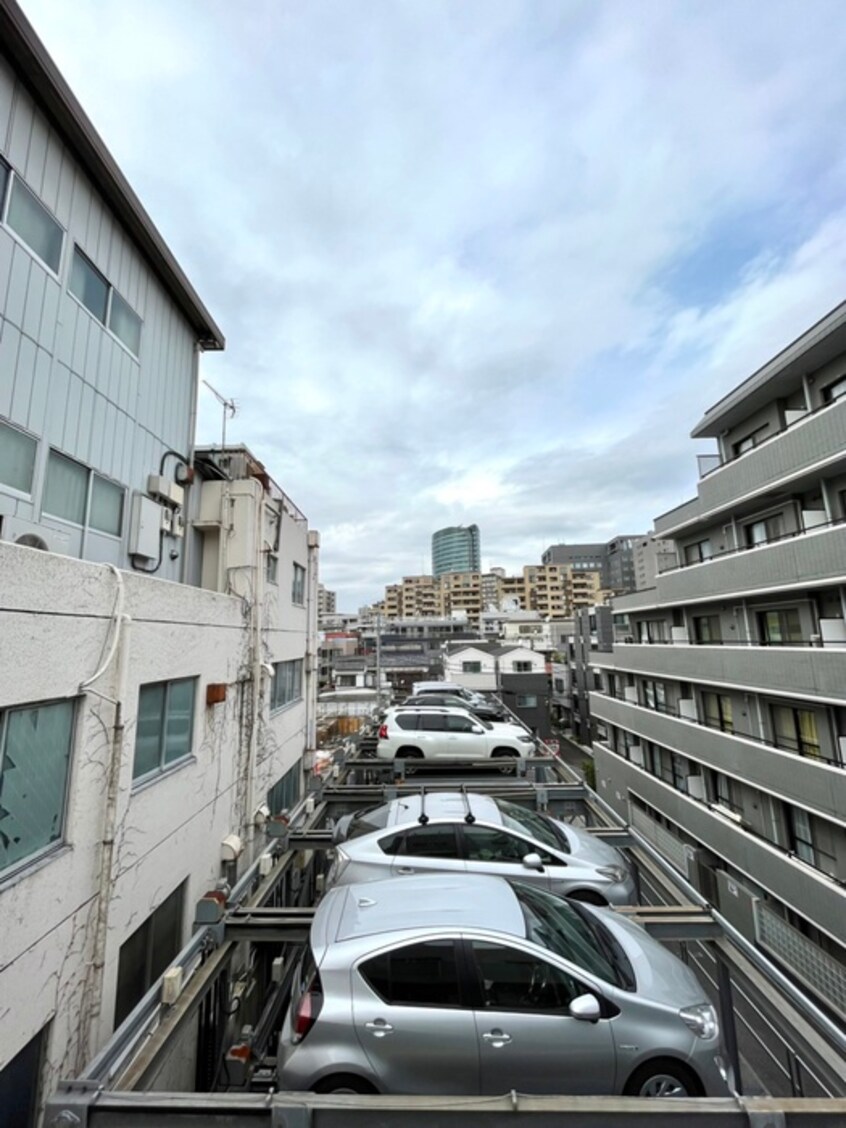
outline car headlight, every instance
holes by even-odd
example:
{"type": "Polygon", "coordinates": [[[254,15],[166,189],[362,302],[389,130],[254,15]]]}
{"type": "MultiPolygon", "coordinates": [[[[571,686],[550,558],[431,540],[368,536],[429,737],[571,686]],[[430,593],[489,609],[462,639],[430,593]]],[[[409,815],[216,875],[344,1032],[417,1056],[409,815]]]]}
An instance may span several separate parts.
{"type": "Polygon", "coordinates": [[[619,883],[625,880],[627,876],[626,871],[621,867],[615,866],[597,867],[597,874],[615,883],[619,883]]]}
{"type": "Polygon", "coordinates": [[[700,1005],[684,1008],[679,1011],[679,1016],[692,1031],[699,1037],[705,1039],[712,1039],[717,1037],[719,1033],[719,1025],[714,1007],[709,1004],[700,1004],[700,1005]]]}
{"type": "Polygon", "coordinates": [[[533,744],[534,743],[534,739],[531,735],[527,734],[519,734],[517,738],[519,740],[526,743],[533,744]]]}

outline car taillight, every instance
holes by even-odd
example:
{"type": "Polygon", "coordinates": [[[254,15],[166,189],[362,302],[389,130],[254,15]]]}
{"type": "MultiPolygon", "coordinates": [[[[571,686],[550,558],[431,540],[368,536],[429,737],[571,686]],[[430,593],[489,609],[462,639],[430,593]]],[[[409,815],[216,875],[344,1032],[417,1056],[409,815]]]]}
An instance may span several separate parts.
{"type": "Polygon", "coordinates": [[[383,740],[388,738],[388,731],[387,724],[382,724],[379,730],[378,739],[383,740]]]}
{"type": "Polygon", "coordinates": [[[312,983],[309,988],[302,995],[297,1006],[293,1027],[293,1041],[298,1042],[302,1040],[313,1026],[320,1012],[323,997],[317,981],[312,983]]]}

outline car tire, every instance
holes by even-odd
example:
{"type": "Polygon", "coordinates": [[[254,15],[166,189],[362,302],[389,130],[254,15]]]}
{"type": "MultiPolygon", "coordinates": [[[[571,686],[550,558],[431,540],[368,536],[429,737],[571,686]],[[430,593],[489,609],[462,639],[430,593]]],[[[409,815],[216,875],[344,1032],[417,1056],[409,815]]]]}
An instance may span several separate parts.
{"type": "Polygon", "coordinates": [[[423,754],[421,750],[411,747],[403,747],[398,750],[395,759],[424,759],[423,754]]]}
{"type": "Polygon", "coordinates": [[[502,765],[499,770],[504,774],[513,774],[513,769],[511,761],[519,759],[519,754],[516,750],[509,748],[495,748],[491,754],[492,759],[509,760],[508,764],[502,765]]]}
{"type": "Polygon", "coordinates": [[[624,1087],[624,1095],[658,1098],[685,1097],[699,1097],[704,1095],[704,1089],[699,1079],[692,1069],[683,1063],[672,1059],[654,1059],[643,1064],[634,1071],[624,1087]]]}
{"type": "Polygon", "coordinates": [[[339,1074],[323,1078],[314,1085],[313,1091],[322,1094],[377,1094],[376,1088],[364,1079],[355,1075],[339,1074]]]}
{"type": "Polygon", "coordinates": [[[570,899],[589,904],[602,907],[608,907],[608,902],[602,895],[595,891],[594,890],[576,890],[568,893],[567,895],[570,899]]]}

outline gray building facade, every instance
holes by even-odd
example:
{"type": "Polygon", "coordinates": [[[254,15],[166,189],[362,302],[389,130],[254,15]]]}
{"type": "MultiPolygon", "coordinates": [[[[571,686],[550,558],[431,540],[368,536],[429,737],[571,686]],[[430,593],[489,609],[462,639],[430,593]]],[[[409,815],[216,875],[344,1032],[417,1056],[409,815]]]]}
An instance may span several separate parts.
{"type": "Polygon", "coordinates": [[[707,412],[692,434],[717,440],[719,463],[700,478],[697,497],[657,519],[655,536],[674,542],[678,564],[657,576],[653,587],[614,601],[614,613],[627,616],[628,641],[592,658],[602,686],[591,694],[597,775],[610,802],[653,839],[722,911],[842,1018],[846,1016],[846,833],[846,351],[845,302],[707,412]]]}

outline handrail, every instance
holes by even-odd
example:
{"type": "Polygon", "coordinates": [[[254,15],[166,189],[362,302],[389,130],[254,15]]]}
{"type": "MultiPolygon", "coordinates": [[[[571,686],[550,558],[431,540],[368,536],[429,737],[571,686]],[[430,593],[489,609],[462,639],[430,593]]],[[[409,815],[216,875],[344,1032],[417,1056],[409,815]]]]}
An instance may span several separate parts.
{"type": "Polygon", "coordinates": [[[846,523],[846,517],[839,517],[832,520],[784,533],[753,544],[742,544],[713,554],[698,560],[680,562],[670,566],[658,569],[658,575],[663,575],[693,567],[706,564],[755,549],[763,548],[786,541],[806,536],[819,530],[826,530],[846,523]]]}

